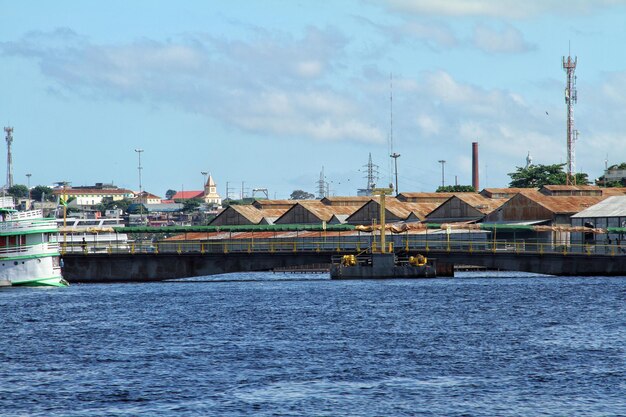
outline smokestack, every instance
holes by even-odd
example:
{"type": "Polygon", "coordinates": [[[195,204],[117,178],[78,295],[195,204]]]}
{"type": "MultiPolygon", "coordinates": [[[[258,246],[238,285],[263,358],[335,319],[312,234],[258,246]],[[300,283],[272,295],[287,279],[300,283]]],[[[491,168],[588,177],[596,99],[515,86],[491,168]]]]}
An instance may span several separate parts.
{"type": "Polygon", "coordinates": [[[478,142],[473,142],[472,145],[472,185],[476,191],[476,192],[480,192],[479,185],[479,173],[478,150],[478,142]]]}

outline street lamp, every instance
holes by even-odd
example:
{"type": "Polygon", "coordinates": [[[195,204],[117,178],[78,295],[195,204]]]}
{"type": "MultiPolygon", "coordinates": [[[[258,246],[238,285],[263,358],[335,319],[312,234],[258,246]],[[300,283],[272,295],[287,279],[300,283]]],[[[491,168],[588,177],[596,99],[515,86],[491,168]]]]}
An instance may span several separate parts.
{"type": "Polygon", "coordinates": [[[397,158],[401,156],[399,153],[394,152],[389,156],[394,159],[395,171],[395,187],[396,195],[397,197],[399,192],[398,189],[398,175],[397,162],[397,158]]]}
{"type": "Polygon", "coordinates": [[[440,160],[437,162],[441,163],[442,169],[442,187],[445,187],[445,165],[446,161],[444,160],[440,160]]]}
{"type": "Polygon", "coordinates": [[[141,153],[145,150],[139,148],[134,150],[138,155],[138,163],[139,185],[140,194],[139,192],[140,199],[139,197],[140,209],[140,220],[143,225],[143,199],[142,178],[141,153]]]}
{"type": "Polygon", "coordinates": [[[30,209],[31,205],[31,194],[30,183],[30,179],[32,175],[31,173],[28,173],[26,174],[27,178],[28,198],[28,208],[26,209],[30,209]]]}
{"type": "Polygon", "coordinates": [[[206,186],[207,180],[207,178],[208,172],[204,171],[201,172],[201,173],[203,176],[203,191],[206,186]]]}

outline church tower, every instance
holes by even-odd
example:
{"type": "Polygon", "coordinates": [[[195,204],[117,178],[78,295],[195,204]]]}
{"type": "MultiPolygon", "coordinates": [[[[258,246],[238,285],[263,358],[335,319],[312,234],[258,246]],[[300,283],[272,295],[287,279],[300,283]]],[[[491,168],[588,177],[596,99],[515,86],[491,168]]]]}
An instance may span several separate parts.
{"type": "Polygon", "coordinates": [[[212,205],[221,206],[222,200],[220,196],[217,192],[217,186],[210,173],[204,188],[204,196],[203,196],[205,203],[212,205]]]}

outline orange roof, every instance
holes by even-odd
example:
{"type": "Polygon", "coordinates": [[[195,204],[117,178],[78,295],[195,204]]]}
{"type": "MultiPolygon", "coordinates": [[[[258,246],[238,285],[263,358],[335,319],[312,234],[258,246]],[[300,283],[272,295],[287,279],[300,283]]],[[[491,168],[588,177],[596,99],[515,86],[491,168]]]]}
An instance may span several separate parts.
{"type": "Polygon", "coordinates": [[[484,214],[488,214],[499,207],[507,201],[507,199],[499,199],[489,198],[485,197],[480,194],[465,193],[454,196],[484,214]]]}
{"type": "Polygon", "coordinates": [[[479,193],[482,195],[487,194],[486,197],[492,198],[493,195],[502,195],[500,194],[512,195],[524,192],[531,191],[535,191],[538,189],[532,188],[485,188],[479,193]]]}
{"type": "Polygon", "coordinates": [[[410,203],[408,202],[404,204],[410,212],[414,214],[419,220],[425,220],[426,216],[437,208],[442,204],[440,203],[433,203],[429,202],[425,203],[416,203],[418,202],[410,203]]]}
{"type": "Polygon", "coordinates": [[[550,211],[556,214],[566,214],[577,213],[607,198],[607,196],[548,196],[538,192],[531,193],[523,193],[522,195],[540,205],[550,211]]]}
{"type": "Polygon", "coordinates": [[[321,219],[327,221],[331,219],[333,215],[349,215],[355,212],[359,208],[356,206],[328,206],[316,200],[309,201],[300,201],[298,204],[311,212],[321,219]]]}
{"type": "Polygon", "coordinates": [[[299,201],[304,201],[302,200],[266,200],[258,199],[253,202],[254,205],[263,206],[267,206],[288,205],[293,205],[297,203],[299,201]]]}
{"type": "Polygon", "coordinates": [[[545,185],[541,188],[552,191],[566,191],[587,190],[600,190],[600,187],[599,187],[595,185],[545,185]]]}
{"type": "Polygon", "coordinates": [[[374,196],[335,196],[331,197],[325,197],[320,201],[324,204],[329,205],[337,205],[349,203],[353,205],[362,205],[366,203],[374,198],[374,196]]]}
{"type": "Polygon", "coordinates": [[[626,188],[624,187],[611,187],[607,188],[602,188],[602,194],[605,196],[617,196],[626,194],[626,188]]]}

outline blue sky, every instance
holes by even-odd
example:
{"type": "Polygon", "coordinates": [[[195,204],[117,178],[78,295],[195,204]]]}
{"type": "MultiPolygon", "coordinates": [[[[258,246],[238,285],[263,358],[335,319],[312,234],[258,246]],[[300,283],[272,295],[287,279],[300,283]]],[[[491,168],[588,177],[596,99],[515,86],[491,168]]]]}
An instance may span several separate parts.
{"type": "Polygon", "coordinates": [[[626,55],[620,52],[626,41],[626,0],[536,1],[493,0],[189,1],[0,1],[4,21],[0,28],[0,121],[14,127],[14,179],[22,184],[31,172],[31,185],[67,180],[76,186],[110,181],[122,187],[138,190],[137,148],[142,148],[143,188],[162,197],[167,189],[184,190],[201,189],[203,171],[211,172],[223,197],[229,181],[233,197],[256,188],[267,188],[272,198],[287,198],[295,188],[315,193],[322,166],[332,195],[353,195],[366,185],[363,169],[369,154],[380,167],[380,185],[392,179],[389,140],[391,131],[398,158],[399,191],[433,191],[441,182],[441,165],[436,161],[445,159],[445,184],[471,184],[471,142],[480,142],[480,188],[506,186],[515,167],[524,165],[529,151],[535,163],[549,164],[566,162],[565,74],[561,66],[562,55],[578,56],[578,99],[574,115],[580,136],[576,146],[576,170],[595,178],[601,175],[607,158],[609,164],[626,161],[626,55]],[[393,130],[390,121],[390,74],[393,79],[393,130]]]}

